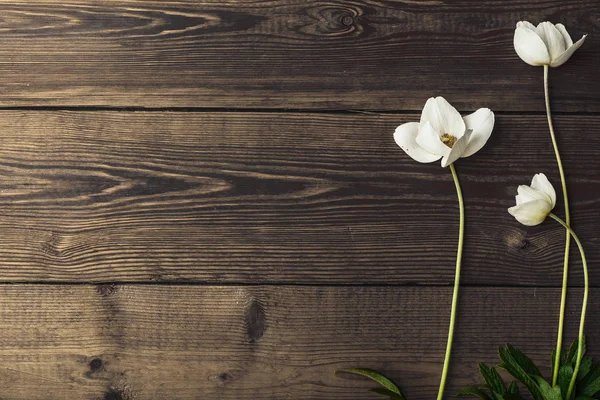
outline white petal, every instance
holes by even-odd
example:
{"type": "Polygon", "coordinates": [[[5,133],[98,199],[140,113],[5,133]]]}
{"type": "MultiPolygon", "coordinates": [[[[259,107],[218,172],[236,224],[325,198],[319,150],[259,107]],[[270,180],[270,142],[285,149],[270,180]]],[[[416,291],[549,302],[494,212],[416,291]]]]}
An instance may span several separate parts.
{"type": "Polygon", "coordinates": [[[559,31],[562,35],[565,42],[567,48],[573,45],[573,41],[563,24],[558,23],[555,26],[559,31]]]}
{"type": "Polygon", "coordinates": [[[467,146],[469,142],[472,132],[471,130],[467,130],[462,137],[458,139],[451,149],[450,153],[442,158],[441,166],[445,167],[455,162],[458,158],[462,157],[467,146]]]}
{"type": "Polygon", "coordinates": [[[520,195],[516,195],[518,196],[515,196],[516,205],[518,206],[519,205],[523,204],[524,202],[521,196],[520,195]]]}
{"type": "Polygon", "coordinates": [[[463,120],[459,112],[449,103],[442,97],[437,97],[428,99],[423,109],[420,121],[422,125],[426,122],[430,122],[433,128],[440,136],[446,133],[452,134],[458,138],[463,135],[465,128],[463,120]]]}
{"type": "Polygon", "coordinates": [[[535,32],[536,31],[536,27],[528,21],[519,21],[516,26],[516,28],[526,28],[531,30],[535,32]]]}
{"type": "Polygon", "coordinates": [[[530,29],[523,27],[519,27],[515,30],[514,41],[514,48],[519,57],[528,64],[533,66],[550,65],[550,57],[546,46],[538,34],[530,29]]]}
{"type": "Polygon", "coordinates": [[[536,30],[538,34],[544,42],[550,55],[550,59],[553,60],[554,59],[564,52],[567,48],[564,38],[561,32],[550,22],[546,21],[541,23],[537,26],[536,30]]]}
{"type": "Polygon", "coordinates": [[[554,59],[552,61],[550,64],[551,67],[557,67],[565,63],[572,55],[584,42],[587,35],[584,35],[582,38],[570,47],[564,52],[554,59]]]}
{"type": "Polygon", "coordinates": [[[525,203],[530,201],[539,200],[543,200],[551,205],[552,201],[551,197],[544,192],[525,185],[520,185],[518,188],[518,196],[520,199],[519,203],[525,203]]]}
{"type": "Polygon", "coordinates": [[[540,173],[533,176],[531,184],[531,188],[537,190],[546,194],[551,200],[552,208],[556,205],[556,193],[554,188],[544,173],[540,173]]]}
{"type": "Polygon", "coordinates": [[[394,140],[406,153],[408,155],[415,160],[422,163],[429,163],[438,160],[441,156],[432,154],[428,152],[418,145],[416,138],[419,131],[419,123],[415,122],[408,122],[397,127],[394,133],[394,140]]]}
{"type": "Polygon", "coordinates": [[[543,222],[551,210],[549,203],[543,200],[536,200],[512,207],[508,209],[508,212],[524,225],[529,226],[537,225],[543,222]]]}
{"type": "Polygon", "coordinates": [[[518,193],[516,197],[516,205],[520,205],[524,203],[540,199],[540,197],[536,196],[524,189],[522,188],[528,187],[524,185],[520,185],[518,188],[518,193]]]}
{"type": "Polygon", "coordinates": [[[482,148],[490,137],[494,126],[495,118],[494,114],[489,108],[481,108],[463,118],[467,129],[471,129],[472,133],[466,149],[461,157],[468,157],[474,154],[482,148]]]}
{"type": "Polygon", "coordinates": [[[442,142],[440,136],[437,131],[434,130],[430,122],[428,121],[419,125],[419,132],[416,138],[416,141],[419,146],[430,153],[440,156],[444,156],[450,153],[450,148],[443,143],[442,142]]]}

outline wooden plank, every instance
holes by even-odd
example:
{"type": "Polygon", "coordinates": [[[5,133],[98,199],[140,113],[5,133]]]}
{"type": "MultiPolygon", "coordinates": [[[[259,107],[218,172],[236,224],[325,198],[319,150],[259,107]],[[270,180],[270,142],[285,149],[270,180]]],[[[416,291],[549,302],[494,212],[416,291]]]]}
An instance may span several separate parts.
{"type": "Polygon", "coordinates": [[[312,0],[145,1],[79,0],[67,1],[45,0],[36,2],[0,1],[2,41],[0,45],[0,84],[3,106],[84,106],[201,107],[404,110],[420,110],[428,96],[443,95],[459,107],[472,108],[486,106],[496,110],[543,111],[542,69],[529,67],[516,56],[512,42],[515,23],[520,20],[564,22],[575,39],[587,33],[591,36],[569,63],[551,72],[555,110],[600,112],[600,82],[597,78],[597,67],[600,63],[600,26],[594,16],[600,14],[600,4],[595,0],[537,0],[495,1],[463,0],[447,2],[358,0],[353,2],[312,0]]]}
{"type": "MultiPolygon", "coordinates": [[[[193,281],[212,282],[449,284],[453,281],[458,225],[457,199],[449,171],[435,164],[418,164],[393,143],[392,132],[397,124],[418,118],[414,115],[356,115],[248,113],[202,113],[46,112],[6,111],[0,113],[0,281],[140,282],[145,281],[193,281]]],[[[464,284],[560,285],[565,232],[553,221],[529,229],[519,225],[505,210],[513,204],[517,185],[528,183],[534,173],[544,171],[559,189],[559,180],[544,116],[499,116],[494,136],[480,153],[456,163],[468,205],[464,284]]],[[[600,116],[559,116],[556,123],[568,177],[575,228],[584,242],[592,267],[600,260],[598,207],[600,183],[599,135],[590,135],[600,123],[600,116]]],[[[573,251],[572,283],[581,283],[578,254],[573,251]]],[[[600,284],[600,275],[591,273],[592,283],[600,284]]]]}
{"type": "MultiPolygon", "coordinates": [[[[411,399],[431,399],[436,393],[445,345],[451,288],[386,287],[241,287],[140,285],[126,286],[1,285],[0,290],[0,311],[2,322],[0,396],[13,400],[60,399],[220,399],[373,399],[366,390],[372,384],[349,377],[334,377],[334,369],[361,366],[381,369],[402,385],[411,399]]],[[[554,343],[559,289],[511,288],[465,288],[462,292],[457,334],[447,394],[451,397],[461,386],[478,382],[476,361],[497,363],[497,347],[509,342],[525,351],[548,374],[548,359],[554,343]]],[[[592,289],[587,328],[589,354],[598,357],[600,328],[600,292],[592,289]]],[[[573,291],[567,312],[570,318],[565,335],[569,341],[575,335],[581,290],[573,291]]]]}

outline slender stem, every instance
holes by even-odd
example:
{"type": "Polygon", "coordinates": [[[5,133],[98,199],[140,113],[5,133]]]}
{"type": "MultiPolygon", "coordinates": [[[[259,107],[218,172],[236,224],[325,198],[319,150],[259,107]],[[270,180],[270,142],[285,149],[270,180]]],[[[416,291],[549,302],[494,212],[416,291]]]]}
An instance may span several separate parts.
{"type": "Polygon", "coordinates": [[[460,278],[462,253],[464,238],[464,205],[462,193],[459,181],[453,164],[450,164],[450,168],[456,188],[460,211],[459,224],[459,233],[454,284],[451,309],[451,313],[446,350],[441,379],[437,399],[442,400],[448,371],[452,346],[457,307],[460,278]]]}
{"type": "MultiPolygon", "coordinates": [[[[567,229],[566,236],[566,240],[564,258],[562,288],[558,330],[556,350],[552,380],[552,386],[555,386],[557,382],[561,351],[562,347],[562,341],[567,290],[569,256],[570,250],[570,233],[567,229]]],[[[557,143],[553,126],[550,106],[548,82],[548,73],[549,69],[548,65],[544,65],[544,85],[545,101],[548,124],[552,142],[559,170],[561,180],[563,195],[563,199],[565,211],[565,222],[570,227],[570,214],[568,196],[567,192],[565,176],[557,143]]]]}
{"type": "Polygon", "coordinates": [[[550,213],[549,216],[563,226],[568,231],[575,241],[579,249],[582,259],[584,278],[584,293],[579,327],[578,348],[576,363],[574,369],[573,375],[568,388],[566,399],[570,399],[576,380],[583,354],[584,328],[587,306],[589,286],[587,262],[585,254],[581,243],[576,234],[572,230],[569,225],[554,214],[550,213]]]}

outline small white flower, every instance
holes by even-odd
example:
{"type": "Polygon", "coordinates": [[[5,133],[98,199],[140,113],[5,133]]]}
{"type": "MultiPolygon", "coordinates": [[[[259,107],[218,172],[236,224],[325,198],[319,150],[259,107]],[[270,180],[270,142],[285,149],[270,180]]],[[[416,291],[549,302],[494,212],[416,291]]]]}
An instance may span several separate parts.
{"type": "Polygon", "coordinates": [[[427,163],[442,159],[441,163],[442,167],[448,166],[459,158],[471,156],[482,148],[490,137],[494,124],[494,114],[489,108],[481,108],[463,118],[457,110],[442,97],[428,98],[422,112],[420,122],[411,122],[403,124],[397,127],[394,133],[394,140],[411,158],[422,163],[427,163]]]}
{"type": "Polygon", "coordinates": [[[518,186],[518,194],[516,197],[516,205],[508,209],[508,212],[521,223],[528,226],[533,226],[542,223],[555,206],[556,202],[556,194],[554,188],[547,178],[545,174],[541,173],[534,176],[530,186],[522,185],[518,186]]]}
{"type": "Polygon", "coordinates": [[[558,67],[567,61],[571,56],[583,43],[587,35],[585,35],[578,41],[574,44],[564,25],[559,23],[555,25],[550,22],[542,22],[536,27],[528,21],[520,21],[517,24],[514,36],[514,44],[515,50],[520,58],[528,64],[534,66],[548,65],[552,67],[558,67]]]}

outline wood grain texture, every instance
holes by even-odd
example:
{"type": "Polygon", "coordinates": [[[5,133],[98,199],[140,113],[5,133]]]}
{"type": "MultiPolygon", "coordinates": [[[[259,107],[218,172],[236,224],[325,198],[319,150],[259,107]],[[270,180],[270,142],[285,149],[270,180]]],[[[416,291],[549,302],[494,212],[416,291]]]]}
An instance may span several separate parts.
{"type": "MultiPolygon", "coordinates": [[[[6,111],[0,113],[0,281],[138,282],[291,283],[324,284],[338,283],[449,284],[453,281],[458,219],[456,195],[449,170],[434,164],[418,164],[393,143],[392,132],[397,124],[417,119],[417,115],[233,113],[30,112],[6,111]]],[[[552,220],[532,229],[519,225],[505,210],[513,204],[517,185],[528,183],[535,172],[545,172],[558,187],[559,180],[544,116],[498,115],[494,135],[482,152],[456,163],[468,207],[463,283],[474,285],[560,285],[565,232],[552,220]]],[[[595,267],[600,259],[598,206],[600,189],[599,135],[592,135],[600,122],[600,116],[562,116],[555,118],[572,200],[573,225],[587,248],[592,284],[600,285],[600,274],[595,267]]],[[[573,251],[572,284],[581,284],[578,255],[573,251]]]]}
{"type": "Polygon", "coordinates": [[[68,2],[47,0],[34,2],[1,0],[0,83],[2,106],[65,106],[208,107],[403,110],[420,110],[428,96],[444,95],[460,107],[471,108],[486,106],[495,110],[543,111],[542,69],[529,67],[516,56],[512,42],[515,23],[523,19],[539,22],[545,20],[564,23],[575,38],[590,34],[585,44],[566,65],[552,71],[553,107],[559,111],[600,112],[600,82],[597,78],[597,67],[600,63],[600,4],[595,0],[548,0],[484,1],[477,0],[429,1],[334,0],[124,1],[77,0],[68,2]]]}
{"type": "MultiPolygon", "coordinates": [[[[445,343],[451,288],[279,287],[238,287],[145,285],[122,286],[0,285],[0,314],[2,322],[0,397],[13,400],[84,399],[154,400],[163,399],[245,400],[250,399],[374,399],[367,391],[371,383],[348,376],[334,377],[335,369],[360,365],[383,370],[404,387],[410,399],[430,399],[436,394],[445,343]]],[[[553,345],[559,296],[559,289],[511,288],[464,288],[461,300],[455,349],[447,393],[450,398],[461,386],[478,382],[476,361],[497,363],[496,348],[508,342],[523,350],[548,371],[548,359],[553,345]]],[[[600,326],[600,292],[592,290],[587,332],[589,337],[588,351],[598,357],[600,326]]],[[[568,310],[567,340],[575,336],[580,290],[572,292],[568,310]]]]}

